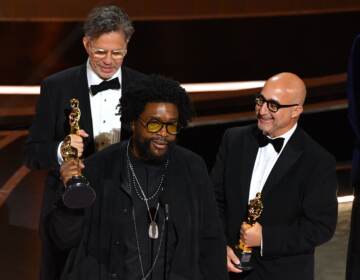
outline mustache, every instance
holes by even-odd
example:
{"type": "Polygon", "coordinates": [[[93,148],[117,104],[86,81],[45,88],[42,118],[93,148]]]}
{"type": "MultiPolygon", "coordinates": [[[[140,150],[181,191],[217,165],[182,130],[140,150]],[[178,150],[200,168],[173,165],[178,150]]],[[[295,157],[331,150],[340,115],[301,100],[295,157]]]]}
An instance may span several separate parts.
{"type": "MultiPolygon", "coordinates": [[[[258,119],[262,119],[267,115],[261,115],[259,112],[257,115],[256,113],[256,118],[258,119]]],[[[267,119],[267,118],[266,117],[266,119],[267,119]]]]}
{"type": "Polygon", "coordinates": [[[165,137],[159,136],[155,136],[150,139],[153,141],[155,141],[160,142],[165,144],[169,144],[170,143],[165,137]]]}

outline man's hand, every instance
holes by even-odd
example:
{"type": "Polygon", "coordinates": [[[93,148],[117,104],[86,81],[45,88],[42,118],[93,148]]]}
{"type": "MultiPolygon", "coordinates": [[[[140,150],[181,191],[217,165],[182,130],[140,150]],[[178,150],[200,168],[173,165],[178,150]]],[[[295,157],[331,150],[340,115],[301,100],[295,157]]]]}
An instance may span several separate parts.
{"type": "Polygon", "coordinates": [[[256,222],[253,226],[249,225],[250,224],[244,223],[242,224],[240,234],[241,236],[241,240],[249,247],[257,247],[261,246],[262,234],[262,226],[258,223],[256,222]]]}
{"type": "Polygon", "coordinates": [[[233,251],[231,247],[227,246],[227,270],[230,272],[239,273],[243,271],[237,268],[236,268],[234,264],[240,264],[240,262],[238,258],[233,251]]]}
{"type": "Polygon", "coordinates": [[[61,178],[65,186],[69,179],[74,176],[78,176],[81,174],[81,170],[85,167],[82,161],[80,160],[71,160],[67,162],[65,162],[61,165],[60,170],[61,178]]]}
{"type": "Polygon", "coordinates": [[[71,134],[69,135],[71,139],[71,146],[77,149],[77,153],[79,158],[82,156],[84,148],[83,139],[83,138],[87,138],[89,136],[84,130],[80,130],[79,129],[78,134],[71,134]]]}

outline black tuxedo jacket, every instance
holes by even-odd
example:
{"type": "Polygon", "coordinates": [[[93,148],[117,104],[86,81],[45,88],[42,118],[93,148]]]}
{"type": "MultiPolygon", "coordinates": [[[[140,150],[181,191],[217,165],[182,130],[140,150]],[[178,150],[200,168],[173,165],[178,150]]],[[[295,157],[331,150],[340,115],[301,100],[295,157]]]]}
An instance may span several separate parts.
{"type": "MultiPolygon", "coordinates": [[[[49,169],[50,171],[46,181],[43,197],[43,201],[40,225],[40,233],[43,242],[42,267],[48,267],[47,271],[57,275],[62,268],[68,252],[50,252],[52,247],[51,241],[47,240],[45,230],[43,224],[53,209],[58,195],[60,182],[59,177],[59,167],[57,159],[57,148],[59,144],[70,131],[68,121],[68,117],[70,110],[70,98],[77,98],[80,103],[81,116],[79,125],[81,129],[84,129],[89,135],[84,144],[84,151],[83,155],[85,158],[95,152],[92,122],[89,92],[86,70],[86,63],[60,72],[46,78],[41,84],[41,91],[36,110],[36,114],[32,125],[29,131],[29,135],[25,147],[25,157],[26,165],[32,169],[49,169]],[[55,256],[56,261],[49,261],[55,256]],[[55,268],[52,264],[56,264],[55,268]]],[[[122,95],[127,94],[129,87],[134,84],[146,79],[146,75],[126,67],[122,67],[122,95]]],[[[46,276],[42,272],[42,279],[56,279],[46,276]]],[[[120,126],[120,116],[114,116],[119,118],[119,128],[120,126]]]]}
{"type": "MultiPolygon", "coordinates": [[[[254,269],[248,273],[230,275],[233,279],[296,280],[314,279],[314,251],[315,247],[329,240],[332,236],[335,230],[337,218],[337,195],[336,164],[334,158],[301,129],[297,128],[285,147],[270,174],[264,186],[262,193],[262,199],[264,207],[262,215],[258,221],[263,227],[263,252],[261,257],[259,248],[253,250],[254,269]]],[[[250,182],[258,148],[257,136],[260,132],[254,124],[249,126],[230,129],[225,132],[211,176],[214,184],[218,206],[224,227],[228,245],[233,246],[239,240],[239,231],[241,223],[246,220],[250,182]]]]}

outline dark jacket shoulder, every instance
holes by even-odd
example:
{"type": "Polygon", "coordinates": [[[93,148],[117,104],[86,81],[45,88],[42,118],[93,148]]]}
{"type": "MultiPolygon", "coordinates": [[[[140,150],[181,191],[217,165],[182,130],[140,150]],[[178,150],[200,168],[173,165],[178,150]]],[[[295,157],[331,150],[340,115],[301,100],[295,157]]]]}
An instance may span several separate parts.
{"type": "Polygon", "coordinates": [[[247,138],[251,137],[252,139],[257,132],[258,134],[258,130],[256,124],[251,124],[246,126],[234,127],[230,128],[225,131],[223,137],[223,144],[227,143],[226,144],[231,146],[233,145],[237,145],[242,141],[247,138]]]}
{"type": "Polygon", "coordinates": [[[146,79],[147,77],[147,75],[138,71],[128,67],[122,66],[122,71],[124,75],[128,75],[134,77],[136,77],[140,79],[146,79]]]}
{"type": "Polygon", "coordinates": [[[184,162],[190,166],[195,164],[200,165],[204,165],[205,167],[205,163],[202,157],[194,152],[188,149],[178,145],[175,145],[173,149],[173,153],[172,154],[174,158],[175,161],[179,161],[179,160],[184,162]]]}
{"type": "Polygon", "coordinates": [[[80,76],[86,77],[86,64],[82,64],[82,65],[75,66],[61,71],[53,74],[44,79],[43,83],[44,82],[47,83],[51,83],[64,82],[68,80],[70,80],[80,76]]]}
{"type": "Polygon", "coordinates": [[[301,139],[302,143],[305,148],[305,152],[311,157],[317,156],[315,157],[320,158],[324,160],[330,161],[335,164],[335,157],[327,150],[320,144],[304,131],[302,128],[298,127],[295,132],[293,136],[296,137],[296,134],[298,134],[300,139],[301,139]]]}

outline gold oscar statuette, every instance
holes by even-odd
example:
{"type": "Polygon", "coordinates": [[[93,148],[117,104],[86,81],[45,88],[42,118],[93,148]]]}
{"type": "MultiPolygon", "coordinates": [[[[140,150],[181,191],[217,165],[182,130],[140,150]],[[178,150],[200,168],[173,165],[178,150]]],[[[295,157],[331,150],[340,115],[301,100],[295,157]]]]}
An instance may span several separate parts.
{"type": "MultiPolygon", "coordinates": [[[[235,245],[235,254],[239,257],[240,261],[240,264],[236,265],[235,266],[240,269],[245,270],[251,270],[252,268],[251,261],[252,249],[251,247],[247,247],[243,242],[244,241],[239,240],[238,244],[235,245]]],[[[246,222],[251,226],[255,224],[258,219],[261,215],[263,210],[263,204],[261,200],[261,194],[262,193],[258,192],[255,198],[251,200],[250,201],[248,207],[248,214],[246,222]]]]}
{"type": "MultiPolygon", "coordinates": [[[[95,191],[91,187],[89,182],[86,177],[81,174],[71,177],[66,184],[65,190],[62,197],[64,204],[69,208],[75,209],[88,207],[92,204],[96,197],[95,191]]],[[[70,134],[77,134],[80,129],[79,124],[81,113],[79,106],[79,100],[74,98],[70,100],[71,111],[69,115],[70,134]]],[[[60,148],[61,154],[65,162],[72,160],[80,161],[79,160],[77,149],[71,146],[71,138],[68,134],[64,139],[62,144],[60,148]]]]}

